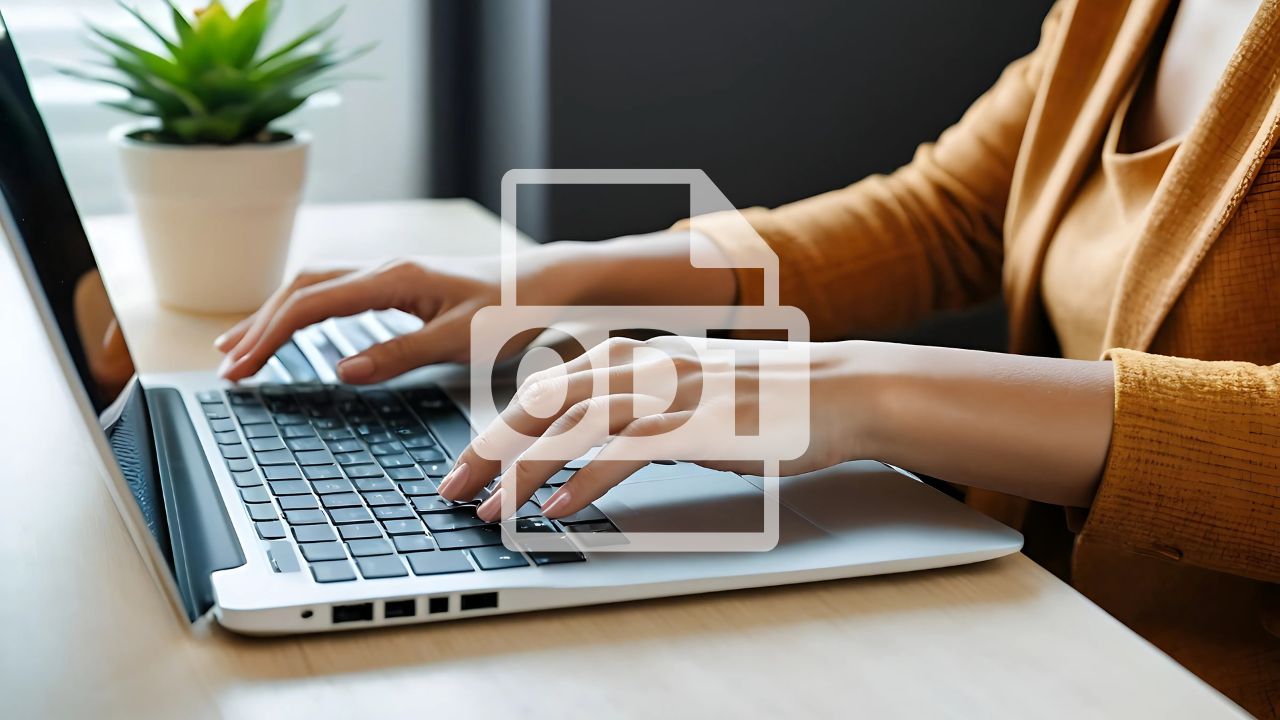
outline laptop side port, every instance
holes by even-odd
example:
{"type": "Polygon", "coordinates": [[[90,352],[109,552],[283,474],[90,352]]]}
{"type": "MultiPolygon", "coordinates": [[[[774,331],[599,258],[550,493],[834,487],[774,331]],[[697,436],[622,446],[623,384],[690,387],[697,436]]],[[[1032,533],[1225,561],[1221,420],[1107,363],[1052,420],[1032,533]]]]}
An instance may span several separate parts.
{"type": "Polygon", "coordinates": [[[362,603],[349,605],[336,605],[332,607],[332,623],[335,624],[364,621],[371,621],[373,618],[373,602],[362,603]]]}
{"type": "Polygon", "coordinates": [[[441,614],[449,612],[449,596],[440,596],[438,597],[432,597],[428,599],[428,614],[441,614]]]}
{"type": "Polygon", "coordinates": [[[460,596],[460,610],[465,611],[487,609],[494,609],[498,607],[498,592],[485,592],[483,593],[465,594],[460,596]]]}
{"type": "Polygon", "coordinates": [[[384,619],[390,619],[412,617],[416,614],[416,599],[404,599],[400,600],[389,600],[384,603],[384,619]]]}

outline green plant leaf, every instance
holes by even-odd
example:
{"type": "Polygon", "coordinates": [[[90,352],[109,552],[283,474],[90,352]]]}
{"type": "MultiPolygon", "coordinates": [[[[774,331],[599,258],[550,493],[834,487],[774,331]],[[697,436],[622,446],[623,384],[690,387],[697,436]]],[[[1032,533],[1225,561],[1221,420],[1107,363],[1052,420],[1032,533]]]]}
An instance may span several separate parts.
{"type": "Polygon", "coordinates": [[[168,82],[181,83],[185,80],[185,73],[182,68],[173,62],[154,53],[139,47],[116,35],[93,25],[88,25],[89,29],[98,36],[134,58],[149,73],[168,82]]]}
{"type": "Polygon", "coordinates": [[[125,100],[111,100],[103,101],[102,104],[130,114],[145,117],[156,117],[158,113],[158,108],[148,101],[137,98],[130,98],[125,100]]]}
{"type": "Polygon", "coordinates": [[[345,11],[345,8],[341,8],[323,19],[313,26],[282,46],[273,51],[257,63],[258,67],[262,67],[290,53],[317,38],[334,27],[345,11]]]}
{"type": "Polygon", "coordinates": [[[233,29],[228,41],[228,53],[232,65],[236,67],[244,67],[250,64],[260,47],[271,20],[270,8],[273,3],[268,0],[253,0],[240,14],[235,20],[233,29]]]}
{"type": "Polygon", "coordinates": [[[174,59],[178,59],[181,52],[180,48],[170,38],[165,35],[153,24],[142,15],[140,11],[126,3],[125,0],[116,0],[117,5],[127,12],[149,31],[153,36],[159,40],[174,59]]]}

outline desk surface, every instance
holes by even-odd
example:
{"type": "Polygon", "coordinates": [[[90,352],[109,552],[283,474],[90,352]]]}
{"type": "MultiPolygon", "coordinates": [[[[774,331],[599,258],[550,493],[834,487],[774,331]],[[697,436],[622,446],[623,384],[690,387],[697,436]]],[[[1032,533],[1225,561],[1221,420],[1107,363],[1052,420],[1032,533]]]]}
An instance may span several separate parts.
{"type": "MultiPolygon", "coordinates": [[[[6,250],[0,254],[0,322],[11,338],[0,364],[0,409],[29,408],[26,422],[7,421],[0,435],[0,562],[6,577],[0,595],[0,690],[7,717],[369,717],[445,717],[484,710],[493,717],[736,716],[815,715],[1002,717],[1217,717],[1238,715],[1239,709],[1021,554],[973,567],[324,636],[271,639],[245,639],[215,628],[194,636],[173,614],[145,570],[106,492],[98,463],[6,250]]],[[[348,259],[406,253],[466,254],[497,247],[496,220],[470,202],[450,201],[308,208],[299,223],[296,257],[348,259]]],[[[129,220],[109,217],[89,224],[139,366],[151,371],[214,367],[217,359],[208,344],[233,318],[199,318],[155,308],[129,220]]]]}

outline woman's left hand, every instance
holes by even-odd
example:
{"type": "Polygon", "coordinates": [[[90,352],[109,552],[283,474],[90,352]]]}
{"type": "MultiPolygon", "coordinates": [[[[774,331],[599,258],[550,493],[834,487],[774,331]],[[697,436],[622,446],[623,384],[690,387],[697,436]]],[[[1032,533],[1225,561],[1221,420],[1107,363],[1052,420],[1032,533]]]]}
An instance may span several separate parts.
{"type": "Polygon", "coordinates": [[[496,521],[502,512],[503,492],[516,492],[507,507],[517,508],[568,462],[601,445],[600,452],[542,505],[543,515],[554,519],[579,511],[652,460],[686,460],[714,469],[759,475],[765,459],[779,459],[781,475],[801,474],[859,457],[867,413],[850,346],[844,343],[810,344],[661,337],[646,342],[614,339],[563,365],[531,375],[502,414],[468,446],[440,487],[440,495],[453,501],[473,498],[503,471],[503,484],[476,510],[481,520],[496,521]]]}

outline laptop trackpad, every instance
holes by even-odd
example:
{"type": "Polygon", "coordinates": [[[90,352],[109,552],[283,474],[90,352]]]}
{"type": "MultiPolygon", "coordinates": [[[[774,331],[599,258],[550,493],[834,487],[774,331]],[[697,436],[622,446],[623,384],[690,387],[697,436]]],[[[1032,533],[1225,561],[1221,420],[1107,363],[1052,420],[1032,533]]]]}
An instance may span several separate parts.
{"type": "Polygon", "coordinates": [[[701,470],[692,475],[639,482],[627,482],[613,489],[595,504],[624,532],[761,532],[763,527],[764,495],[760,490],[736,474],[706,470],[701,470]]]}

